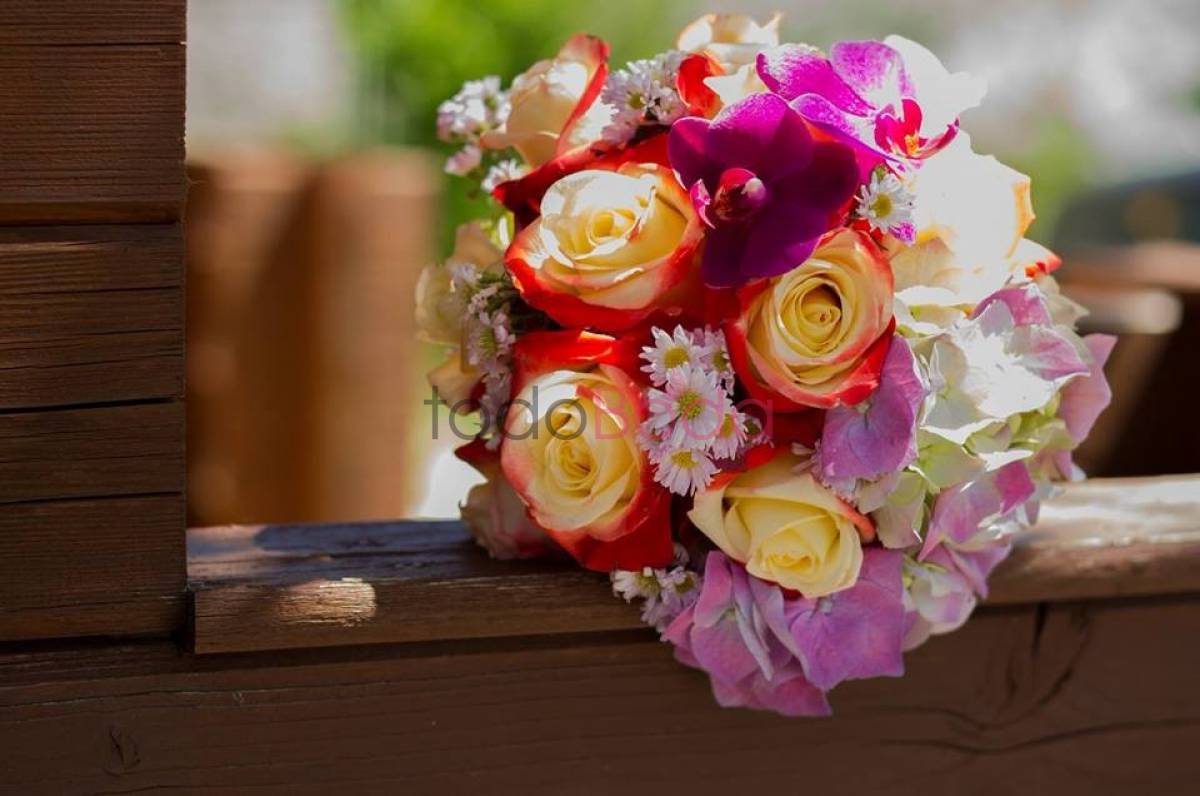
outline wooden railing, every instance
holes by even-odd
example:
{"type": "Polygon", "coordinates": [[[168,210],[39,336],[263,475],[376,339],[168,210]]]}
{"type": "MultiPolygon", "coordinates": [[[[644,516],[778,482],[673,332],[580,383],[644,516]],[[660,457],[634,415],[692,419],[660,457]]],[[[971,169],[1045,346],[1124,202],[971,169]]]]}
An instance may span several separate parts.
{"type": "Polygon", "coordinates": [[[1074,484],[1044,508],[1043,518],[993,578],[992,597],[961,630],[932,640],[908,655],[903,678],[847,682],[833,691],[834,719],[802,720],[716,707],[703,675],[679,665],[630,608],[611,596],[605,578],[564,564],[488,561],[452,522],[205,529],[189,532],[195,656],[162,639],[25,648],[0,654],[0,786],[18,793],[254,787],[281,792],[388,788],[404,793],[487,792],[609,793],[630,787],[692,792],[951,793],[1085,792],[1190,793],[1200,769],[1194,750],[1200,722],[1200,476],[1074,484]]]}
{"type": "MultiPolygon", "coordinates": [[[[489,562],[458,523],[429,521],[332,525],[237,526],[196,529],[189,532],[189,576],[193,602],[192,647],[196,653],[241,652],[291,648],[609,631],[641,628],[636,611],[608,594],[607,579],[562,562],[489,562]]],[[[1018,540],[1013,554],[994,574],[988,604],[1016,604],[1200,591],[1200,475],[1151,479],[1112,479],[1071,484],[1044,507],[1040,524],[1018,540]]]]}

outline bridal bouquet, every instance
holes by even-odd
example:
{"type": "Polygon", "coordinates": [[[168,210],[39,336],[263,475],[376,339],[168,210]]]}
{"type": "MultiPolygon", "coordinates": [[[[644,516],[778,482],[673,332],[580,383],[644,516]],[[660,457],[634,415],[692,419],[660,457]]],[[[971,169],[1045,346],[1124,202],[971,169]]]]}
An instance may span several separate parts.
{"type": "Polygon", "coordinates": [[[776,18],[764,25],[742,16],[707,15],[683,29],[673,50],[613,70],[604,41],[579,34],[503,88],[495,76],[467,83],[438,113],[440,136],[459,146],[446,169],[474,181],[495,200],[493,216],[462,226],[451,258],[421,274],[416,315],[425,338],[450,346],[448,359],[429,376],[456,423],[477,412],[481,430],[458,453],[488,478],[469,493],[462,515],[480,543],[498,558],[566,552],[586,568],[610,574],[617,595],[635,601],[681,662],[706,672],[718,702],[794,715],[827,714],[827,692],[843,680],[903,674],[903,651],[961,625],[987,590],[987,578],[1057,480],[1081,477],[1070,456],[1110,397],[1101,369],[1115,340],[1073,331],[1082,309],[1060,294],[1050,274],[1060,261],[1023,235],[1032,220],[1029,178],[974,150],[958,116],[981,101],[985,88],[965,73],[949,73],[931,52],[904,38],[836,43],[826,52],[806,44],[779,44],[776,18]]]}

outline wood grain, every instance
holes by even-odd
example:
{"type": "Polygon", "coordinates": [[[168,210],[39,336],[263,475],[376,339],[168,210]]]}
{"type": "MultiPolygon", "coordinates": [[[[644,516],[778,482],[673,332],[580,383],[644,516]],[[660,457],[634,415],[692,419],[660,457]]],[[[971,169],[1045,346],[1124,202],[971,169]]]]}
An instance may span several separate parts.
{"type": "MultiPolygon", "coordinates": [[[[606,578],[566,563],[490,561],[470,543],[466,530],[453,521],[209,528],[189,531],[189,577],[193,600],[193,650],[202,653],[617,630],[640,627],[637,611],[611,596],[606,578]]],[[[1200,476],[1153,479],[1099,480],[1066,486],[1062,495],[1044,507],[1042,524],[1017,542],[1015,553],[994,573],[990,601],[995,604],[1200,591],[1200,476]]]]}
{"type": "Polygon", "coordinates": [[[179,43],[184,42],[186,0],[5,0],[0,5],[0,46],[19,44],[60,45],[101,44],[150,44],[179,43]]]}
{"type": "Polygon", "coordinates": [[[53,46],[0,43],[0,183],[0,223],[159,222],[179,220],[186,190],[184,174],[184,48],[180,45],[106,45],[53,46]]]}
{"type": "Polygon", "coordinates": [[[48,500],[184,492],[184,406],[178,402],[0,414],[0,504],[48,500]]]}
{"type": "Polygon", "coordinates": [[[0,228],[0,409],[182,397],[184,360],[182,234],[178,225],[0,228]]]}
{"type": "Polygon", "coordinates": [[[186,581],[183,532],[185,508],[183,494],[161,496],[60,501],[17,504],[0,507],[0,641],[114,634],[168,633],[183,625],[186,581]]]}
{"type": "Polygon", "coordinates": [[[890,794],[1130,793],[1189,794],[1199,776],[1200,692],[1193,686],[1200,661],[1200,612],[1195,597],[984,609],[959,632],[937,638],[908,656],[905,677],[846,683],[833,692],[833,719],[791,719],[715,706],[703,676],[672,661],[670,650],[647,632],[242,656],[180,657],[168,644],[17,652],[0,658],[0,744],[6,750],[0,789],[25,794],[173,789],[185,792],[603,794],[616,792],[890,794]]]}

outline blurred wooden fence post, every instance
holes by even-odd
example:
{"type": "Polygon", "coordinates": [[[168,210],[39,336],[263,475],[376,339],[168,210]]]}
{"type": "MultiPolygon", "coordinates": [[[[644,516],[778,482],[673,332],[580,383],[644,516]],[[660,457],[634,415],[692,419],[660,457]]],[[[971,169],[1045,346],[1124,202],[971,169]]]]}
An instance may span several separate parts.
{"type": "Polygon", "coordinates": [[[189,397],[192,401],[189,440],[191,515],[196,523],[308,521],[401,516],[407,507],[409,481],[419,471],[410,464],[409,443],[419,399],[414,391],[419,370],[412,318],[412,294],[420,267],[432,257],[437,203],[437,176],[421,153],[379,149],[316,166],[272,153],[222,155],[193,166],[194,189],[189,211],[189,397]]]}

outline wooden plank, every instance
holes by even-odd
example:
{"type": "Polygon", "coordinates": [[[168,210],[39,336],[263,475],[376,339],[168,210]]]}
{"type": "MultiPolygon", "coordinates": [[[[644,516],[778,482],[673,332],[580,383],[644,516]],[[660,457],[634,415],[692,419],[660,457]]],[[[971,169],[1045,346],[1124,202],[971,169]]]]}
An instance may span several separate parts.
{"type": "Polygon", "coordinates": [[[16,652],[0,658],[0,745],[5,751],[0,790],[25,794],[165,789],[270,793],[616,793],[635,785],[636,792],[857,794],[1192,793],[1200,768],[1194,749],[1200,730],[1200,692],[1193,686],[1200,661],[1200,603],[1189,597],[984,609],[959,632],[935,639],[908,656],[905,677],[845,683],[833,692],[834,718],[807,721],[715,706],[703,675],[683,667],[648,633],[432,645],[214,658],[182,658],[168,645],[16,652]]]}
{"type": "Polygon", "coordinates": [[[564,564],[490,561],[470,544],[458,523],[368,523],[337,526],[270,526],[246,533],[244,527],[189,532],[189,575],[193,597],[194,651],[203,653],[525,635],[639,628],[638,611],[609,595],[605,577],[564,564]]]}
{"type": "MultiPolygon", "coordinates": [[[[606,578],[565,563],[488,561],[469,541],[468,533],[454,521],[210,528],[189,531],[189,577],[193,600],[193,649],[201,653],[616,630],[640,627],[636,610],[611,596],[606,578]]],[[[1065,598],[1200,591],[1200,475],[1154,479],[1099,480],[1066,486],[1062,495],[1044,507],[1042,524],[1018,541],[1016,552],[993,575],[992,603],[1026,603],[1065,598]]]]}
{"type": "Polygon", "coordinates": [[[0,228],[0,409],[182,397],[184,362],[182,232],[178,225],[0,228]]]}
{"type": "Polygon", "coordinates": [[[163,222],[179,220],[186,189],[184,174],[184,48],[180,45],[88,45],[64,47],[13,44],[0,46],[0,179],[0,223],[107,222],[163,222]]]}
{"type": "Polygon", "coordinates": [[[46,44],[69,45],[92,44],[147,44],[180,43],[185,40],[186,0],[5,0],[0,6],[0,46],[19,44],[46,44]]]}
{"type": "Polygon", "coordinates": [[[184,492],[184,409],[179,401],[136,405],[0,414],[0,504],[60,499],[184,492]]]}
{"type": "Polygon", "coordinates": [[[186,582],[183,532],[185,508],[183,494],[165,496],[28,503],[4,506],[0,511],[0,641],[114,634],[168,633],[183,626],[186,582]]]}
{"type": "Polygon", "coordinates": [[[1038,525],[1021,537],[1011,556],[996,570],[991,581],[991,603],[1015,603],[1137,595],[1200,592],[1200,475],[1112,479],[1095,479],[1067,485],[1062,493],[1044,504],[1038,525]]]}

